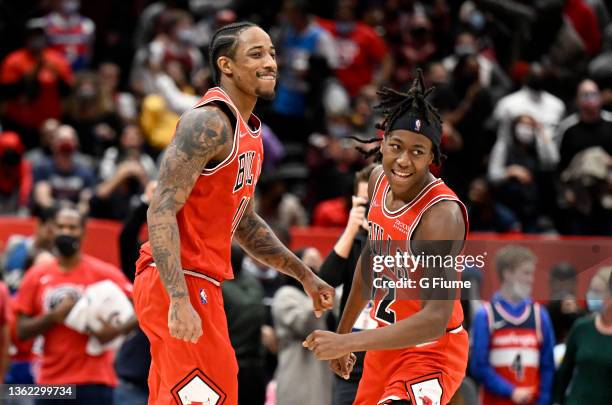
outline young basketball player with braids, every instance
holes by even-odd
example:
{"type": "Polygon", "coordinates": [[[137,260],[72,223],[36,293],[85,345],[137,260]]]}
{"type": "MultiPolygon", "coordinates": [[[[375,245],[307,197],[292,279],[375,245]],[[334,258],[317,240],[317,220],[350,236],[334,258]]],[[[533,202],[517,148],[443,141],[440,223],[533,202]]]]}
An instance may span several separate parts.
{"type": "MultiPolygon", "coordinates": [[[[456,255],[460,253],[468,230],[467,210],[451,189],[429,172],[429,165],[440,161],[441,119],[426,99],[433,89],[425,89],[421,70],[407,94],[384,88],[380,93],[384,135],[381,145],[369,153],[381,159],[382,164],[373,171],[369,184],[370,209],[368,215],[370,244],[362,254],[356,270],[351,291],[337,333],[317,331],[308,336],[304,343],[321,360],[331,360],[331,369],[347,379],[354,362],[353,352],[367,351],[362,375],[354,405],[388,404],[436,405],[447,404],[463,379],[467,363],[468,339],[466,331],[462,329],[463,314],[454,290],[419,292],[410,299],[402,299],[391,290],[382,291],[376,296],[371,315],[378,323],[378,328],[349,334],[357,317],[368,301],[371,285],[363,272],[371,272],[369,254],[395,254],[397,248],[414,255],[456,255]]],[[[450,273],[452,278],[453,269],[443,269],[450,273]]],[[[366,142],[381,140],[377,138],[366,142]]]]}
{"type": "Polygon", "coordinates": [[[151,342],[152,361],[149,376],[149,404],[237,404],[237,362],[229,339],[220,286],[223,280],[233,278],[230,261],[232,237],[248,252],[260,261],[298,279],[312,299],[314,312],[318,316],[333,305],[333,289],[321,280],[280,242],[267,225],[253,210],[252,197],[262,168],[263,150],[259,119],[251,113],[258,98],[273,99],[277,68],[274,47],[268,35],[253,23],[235,23],[219,29],[211,40],[209,56],[214,80],[218,87],[210,89],[193,109],[183,114],[161,164],[159,183],[148,210],[149,242],[142,246],[134,288],[135,307],[141,327],[151,342]]]}

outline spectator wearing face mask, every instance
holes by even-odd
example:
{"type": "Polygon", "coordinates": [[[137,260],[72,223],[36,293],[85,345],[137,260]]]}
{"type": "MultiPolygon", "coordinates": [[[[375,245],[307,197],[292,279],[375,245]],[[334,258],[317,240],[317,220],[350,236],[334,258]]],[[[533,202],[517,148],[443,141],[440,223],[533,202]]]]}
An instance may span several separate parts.
{"type": "Polygon", "coordinates": [[[587,296],[587,301],[593,315],[584,317],[576,321],[567,339],[567,347],[563,361],[557,372],[553,403],[557,405],[580,405],[584,404],[595,405],[608,405],[612,396],[612,386],[610,382],[610,376],[612,372],[612,267],[602,267],[592,279],[587,296]]]}
{"type": "Polygon", "coordinates": [[[32,169],[30,163],[23,158],[24,148],[18,136],[15,132],[0,132],[0,215],[15,215],[27,212],[29,196],[32,188],[32,169]]]}
{"type": "MultiPolygon", "coordinates": [[[[42,334],[45,343],[43,349],[39,372],[35,376],[36,384],[76,384],[76,397],[75,404],[112,404],[112,389],[118,382],[113,366],[113,353],[107,350],[98,355],[90,354],[87,348],[91,337],[101,344],[111,341],[116,337],[131,331],[137,322],[135,317],[122,324],[112,323],[110,319],[100,319],[103,327],[95,332],[83,333],[68,327],[64,323],[66,318],[76,303],[90,285],[106,280],[112,281],[128,298],[132,292],[132,285],[120,271],[112,266],[83,253],[81,248],[85,230],[85,218],[74,207],[63,207],[56,212],[54,224],[55,244],[57,259],[37,265],[28,271],[24,278],[17,296],[17,335],[22,341],[42,334]]],[[[43,399],[40,404],[48,404],[43,399]]]]}
{"type": "Polygon", "coordinates": [[[79,210],[83,213],[89,212],[89,200],[92,194],[92,189],[95,184],[95,178],[91,169],[76,161],[75,157],[78,147],[78,142],[74,128],[63,124],[58,130],[52,142],[52,158],[44,160],[42,164],[34,168],[34,182],[33,201],[35,206],[46,208],[53,206],[57,201],[67,200],[79,205],[79,210]]]}
{"type": "Polygon", "coordinates": [[[553,357],[554,333],[547,311],[531,299],[536,267],[536,258],[530,250],[516,245],[510,245],[498,250],[495,259],[495,265],[501,284],[500,288],[489,303],[485,303],[474,317],[472,327],[472,361],[470,367],[471,375],[483,386],[483,403],[489,405],[508,404],[531,404],[544,405],[550,404],[555,370],[553,357]]]}
{"type": "Polygon", "coordinates": [[[559,158],[557,148],[547,127],[541,124],[530,115],[522,115],[513,120],[510,139],[498,138],[491,154],[488,171],[488,179],[497,186],[501,201],[514,211],[519,217],[526,232],[536,232],[540,230],[537,223],[539,214],[545,211],[541,204],[554,204],[547,196],[554,195],[553,190],[552,170],[559,158]]]}
{"type": "Polygon", "coordinates": [[[612,156],[612,113],[602,110],[601,105],[601,95],[598,85],[590,79],[586,79],[579,84],[577,90],[576,101],[578,112],[569,116],[560,123],[556,139],[560,146],[560,161],[558,167],[560,172],[567,168],[574,156],[585,149],[595,146],[601,146],[608,154],[612,156]]]}

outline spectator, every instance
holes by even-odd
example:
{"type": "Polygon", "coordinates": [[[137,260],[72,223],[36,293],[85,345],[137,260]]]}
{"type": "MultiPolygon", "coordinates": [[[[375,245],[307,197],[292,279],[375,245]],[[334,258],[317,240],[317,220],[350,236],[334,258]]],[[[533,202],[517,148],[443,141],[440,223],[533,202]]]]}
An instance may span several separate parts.
{"type": "Polygon", "coordinates": [[[393,62],[391,55],[387,53],[387,47],[383,39],[370,27],[358,21],[355,16],[355,0],[340,0],[336,12],[336,20],[318,19],[319,24],[333,35],[339,60],[339,64],[336,70],[336,75],[348,92],[351,97],[356,96],[363,87],[370,86],[376,88],[389,81],[393,67],[393,62]]]}
{"type": "MultiPolygon", "coordinates": [[[[117,378],[113,368],[113,352],[107,351],[98,356],[89,355],[86,349],[90,335],[80,333],[63,325],[65,318],[88,286],[103,280],[110,280],[118,285],[125,294],[131,295],[132,286],[119,270],[81,252],[81,243],[84,236],[84,218],[76,208],[66,207],[58,210],[54,222],[55,244],[58,254],[56,260],[33,267],[25,276],[17,296],[18,318],[17,331],[19,339],[27,339],[41,334],[45,339],[39,373],[36,377],[36,384],[77,384],[76,404],[112,404],[112,391],[117,382],[117,378]]],[[[128,332],[137,324],[134,316],[131,321],[121,325],[111,325],[108,319],[103,319],[103,329],[90,334],[101,343],[105,343],[120,335],[128,332]]],[[[41,405],[50,402],[40,401],[41,405]]]]}
{"type": "Polygon", "coordinates": [[[566,0],[564,6],[564,13],[571,23],[573,27],[580,36],[585,46],[587,52],[590,57],[594,56],[599,52],[601,45],[601,33],[599,29],[599,25],[596,17],[593,11],[585,2],[585,0],[566,0]]]}
{"type": "Polygon", "coordinates": [[[62,53],[71,66],[74,71],[86,69],[89,65],[92,57],[95,34],[95,25],[93,21],[79,13],[80,5],[80,0],[53,0],[53,11],[41,19],[44,25],[45,31],[51,47],[58,52],[62,53]]]}
{"type": "Polygon", "coordinates": [[[137,117],[137,107],[135,98],[130,92],[119,91],[119,85],[121,73],[121,69],[116,63],[106,62],[99,65],[97,73],[99,78],[101,98],[106,111],[112,111],[120,117],[123,124],[134,123],[137,117]]]}
{"type": "Polygon", "coordinates": [[[612,267],[604,267],[593,277],[588,295],[589,308],[593,310],[593,315],[581,318],[574,325],[567,340],[567,347],[563,361],[557,373],[553,403],[557,405],[573,405],[584,404],[601,405],[608,404],[612,395],[612,386],[609,378],[612,368],[612,267]]]}
{"type": "Polygon", "coordinates": [[[97,158],[101,158],[106,148],[117,145],[118,141],[118,136],[122,128],[121,118],[114,112],[114,103],[105,103],[104,95],[101,88],[100,78],[95,73],[82,72],[77,77],[74,92],[68,102],[64,122],[76,130],[83,153],[97,158]]]}
{"type": "Polygon", "coordinates": [[[32,168],[29,162],[23,158],[24,152],[24,148],[18,136],[15,132],[0,132],[0,215],[14,215],[23,214],[27,212],[32,185],[32,168]]]}
{"type": "MultiPolygon", "coordinates": [[[[335,69],[338,64],[338,55],[335,48],[334,41],[329,32],[319,26],[310,12],[308,2],[303,0],[284,0],[283,5],[283,15],[288,23],[280,27],[279,37],[277,41],[279,52],[279,77],[275,98],[272,104],[272,110],[275,114],[267,121],[275,132],[286,138],[290,132],[294,138],[305,139],[312,131],[310,112],[315,107],[308,103],[308,93],[313,91],[308,80],[308,75],[311,65],[313,56],[319,56],[329,68],[335,69]],[[296,135],[296,131],[300,131],[300,135],[296,135]]],[[[316,79],[322,81],[322,77],[316,79]]]]}
{"type": "MultiPolygon", "coordinates": [[[[367,241],[368,233],[367,211],[369,206],[368,185],[370,175],[375,166],[371,164],[356,173],[352,201],[352,206],[347,224],[342,234],[321,266],[320,277],[333,287],[342,286],[342,296],[340,302],[340,314],[343,313],[351,288],[354,274],[356,270],[357,261],[367,241]]],[[[337,405],[348,405],[353,404],[362,372],[365,353],[359,352],[349,380],[344,380],[339,377],[335,378],[332,404],[337,405]]],[[[376,328],[376,323],[370,318],[369,311],[372,307],[368,305],[362,312],[355,325],[353,331],[372,328],[376,328]]]]}
{"type": "MultiPolygon", "coordinates": [[[[297,281],[292,278],[287,277],[286,285],[280,288],[275,295],[272,304],[272,314],[275,328],[279,341],[279,361],[276,373],[276,380],[277,386],[276,399],[278,404],[289,405],[315,405],[331,403],[331,393],[333,378],[326,362],[320,362],[316,358],[305,353],[302,344],[307,335],[316,329],[328,329],[324,318],[316,318],[313,313],[312,305],[309,298],[297,281]]],[[[316,273],[319,269],[313,269],[316,273]]]]}
{"type": "Polygon", "coordinates": [[[470,370],[474,378],[483,385],[483,403],[488,405],[503,404],[550,404],[555,366],[553,356],[554,332],[546,309],[533,302],[531,298],[536,268],[536,258],[530,250],[519,246],[509,245],[498,251],[495,260],[495,265],[501,284],[500,290],[494,295],[491,302],[484,304],[474,317],[472,329],[473,348],[470,370]]]}
{"type": "Polygon", "coordinates": [[[553,206],[555,200],[546,197],[554,194],[552,174],[552,170],[558,159],[558,150],[547,127],[541,124],[530,115],[521,115],[514,119],[511,125],[511,138],[498,138],[492,152],[489,163],[488,178],[497,186],[501,201],[514,211],[519,216],[525,232],[536,232],[540,230],[538,223],[538,217],[548,207],[553,206]]]}
{"type": "Polygon", "coordinates": [[[541,66],[537,64],[532,64],[529,69],[525,82],[521,89],[502,98],[497,103],[493,112],[493,117],[499,125],[497,138],[508,139],[512,136],[512,124],[514,119],[521,115],[528,115],[537,117],[543,129],[548,133],[553,134],[563,115],[565,110],[565,106],[561,100],[543,89],[546,78],[543,70],[541,66]]]}
{"type": "Polygon", "coordinates": [[[51,157],[51,145],[57,130],[61,124],[57,119],[49,118],[43,122],[39,130],[39,144],[36,148],[28,150],[25,154],[25,159],[34,167],[38,166],[47,158],[51,157]]]}
{"type": "Polygon", "coordinates": [[[474,34],[469,31],[465,31],[458,34],[455,40],[454,53],[446,58],[442,61],[444,68],[449,72],[454,70],[460,57],[471,55],[475,55],[479,67],[478,72],[479,83],[484,88],[489,90],[493,100],[496,101],[508,92],[511,86],[511,82],[509,78],[496,62],[488,57],[482,54],[478,41],[474,34]]]}
{"type": "Polygon", "coordinates": [[[574,323],[578,318],[584,315],[584,311],[578,306],[576,290],[577,286],[576,281],[576,272],[572,265],[566,262],[561,262],[553,267],[550,273],[550,300],[547,307],[554,328],[556,345],[555,348],[555,365],[559,365],[566,349],[566,338],[574,323]]]}
{"type": "Polygon", "coordinates": [[[0,69],[0,83],[2,87],[3,97],[6,101],[4,116],[6,129],[12,129],[19,133],[23,142],[27,149],[34,147],[38,144],[38,129],[47,118],[59,118],[62,113],[62,99],[69,94],[72,80],[72,72],[68,63],[62,55],[47,46],[44,30],[38,21],[30,21],[26,26],[25,46],[9,54],[2,62],[0,69]]]}
{"type": "Polygon", "coordinates": [[[261,178],[258,183],[258,195],[256,208],[260,216],[265,219],[268,224],[276,224],[287,229],[293,226],[306,226],[308,222],[306,212],[299,199],[293,194],[286,190],[285,182],[277,172],[261,178]]]}
{"type": "Polygon", "coordinates": [[[227,316],[229,333],[232,345],[236,353],[239,368],[238,375],[238,405],[263,405],[265,401],[265,392],[266,388],[262,339],[262,329],[265,319],[265,308],[263,304],[264,291],[258,280],[252,275],[247,272],[242,271],[242,264],[244,257],[244,253],[238,245],[232,245],[231,261],[235,279],[224,282],[222,288],[224,305],[227,316]]]}
{"type": "Polygon", "coordinates": [[[53,248],[54,237],[53,230],[53,222],[56,210],[54,207],[42,209],[37,211],[37,223],[33,235],[29,236],[19,235],[12,235],[8,240],[0,263],[2,274],[2,278],[7,285],[11,294],[16,293],[27,270],[33,265],[42,259],[50,256],[53,248]]]}
{"type": "Polygon", "coordinates": [[[120,148],[112,147],[106,150],[104,157],[100,164],[100,178],[102,182],[97,186],[95,196],[91,202],[91,216],[100,218],[119,219],[123,218],[126,212],[130,211],[132,206],[136,205],[148,182],[157,178],[157,169],[155,163],[149,155],[143,153],[142,148],[144,141],[140,129],[134,125],[128,125],[122,132],[120,140],[120,148]]]}
{"type": "MultiPolygon", "coordinates": [[[[117,354],[115,362],[115,369],[119,381],[114,391],[114,404],[144,405],[148,403],[148,377],[151,360],[149,342],[146,336],[137,325],[132,332],[128,334],[117,354]]],[[[119,238],[122,273],[133,283],[135,276],[135,264],[138,257],[138,252],[142,242],[139,238],[139,233],[146,220],[146,215],[151,197],[157,185],[156,181],[151,181],[147,186],[138,206],[134,207],[130,210],[124,223],[119,238]]]]}
{"type": "Polygon", "coordinates": [[[581,151],[593,146],[601,146],[610,155],[612,155],[612,113],[601,110],[601,94],[597,85],[594,81],[587,79],[580,83],[577,90],[576,103],[578,108],[578,112],[569,116],[560,123],[557,137],[557,141],[560,145],[560,161],[558,166],[559,172],[567,168],[574,156],[581,151]]]}
{"type": "Polygon", "coordinates": [[[58,129],[52,145],[52,159],[47,159],[39,166],[34,169],[34,189],[33,196],[35,207],[49,208],[57,201],[67,200],[78,204],[81,212],[86,214],[89,210],[89,201],[95,181],[94,175],[90,168],[84,166],[75,160],[75,154],[78,149],[78,142],[74,128],[63,124],[58,129]]]}
{"type": "Polygon", "coordinates": [[[514,213],[504,205],[497,201],[492,193],[490,184],[483,177],[474,179],[470,185],[468,196],[469,202],[467,207],[470,220],[470,231],[495,232],[501,233],[508,232],[521,232],[521,223],[514,213]]]}

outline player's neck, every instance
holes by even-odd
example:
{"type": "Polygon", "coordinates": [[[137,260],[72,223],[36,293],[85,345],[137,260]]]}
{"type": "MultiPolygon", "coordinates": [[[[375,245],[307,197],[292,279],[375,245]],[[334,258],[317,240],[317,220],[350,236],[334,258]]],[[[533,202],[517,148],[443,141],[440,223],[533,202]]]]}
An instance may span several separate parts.
{"type": "Polygon", "coordinates": [[[430,182],[434,181],[435,177],[429,172],[423,179],[422,181],[417,184],[409,190],[402,194],[395,193],[391,190],[393,198],[397,200],[401,200],[404,204],[408,204],[412,202],[430,182]]]}
{"type": "Polygon", "coordinates": [[[243,92],[235,86],[225,83],[221,83],[220,86],[228,95],[234,105],[235,105],[244,121],[248,123],[250,117],[257,101],[257,97],[249,95],[243,92]]]}

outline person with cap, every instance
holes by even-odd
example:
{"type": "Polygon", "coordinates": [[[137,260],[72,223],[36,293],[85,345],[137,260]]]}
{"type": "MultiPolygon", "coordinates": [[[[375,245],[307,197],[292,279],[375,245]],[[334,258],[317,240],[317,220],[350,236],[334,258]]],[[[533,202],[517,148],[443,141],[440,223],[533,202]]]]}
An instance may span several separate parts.
{"type": "Polygon", "coordinates": [[[424,288],[400,288],[389,283],[380,285],[381,280],[399,281],[406,280],[409,269],[404,266],[376,267],[377,257],[387,259],[400,255],[455,256],[460,253],[468,231],[467,209],[452,190],[430,172],[430,164],[440,163],[441,118],[426,98],[433,90],[425,88],[421,70],[407,93],[402,93],[386,88],[379,92],[384,120],[378,127],[384,131],[384,139],[374,138],[366,142],[382,142],[380,146],[366,153],[382,160],[382,165],[375,168],[370,177],[368,190],[370,205],[368,216],[369,228],[369,244],[358,261],[348,300],[336,333],[318,330],[310,334],[303,344],[321,360],[331,360],[331,369],[347,380],[355,361],[354,352],[366,351],[363,372],[354,405],[375,404],[447,404],[465,377],[468,355],[468,334],[462,327],[463,313],[455,289],[427,289],[423,281],[432,282],[432,273],[446,281],[452,281],[456,275],[455,270],[439,265],[435,269],[420,265],[408,278],[424,288]],[[371,315],[378,324],[378,328],[349,333],[371,296],[374,301],[371,315]]]}

